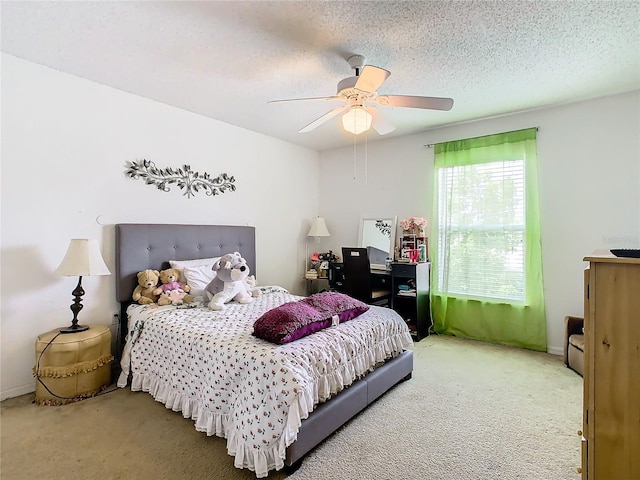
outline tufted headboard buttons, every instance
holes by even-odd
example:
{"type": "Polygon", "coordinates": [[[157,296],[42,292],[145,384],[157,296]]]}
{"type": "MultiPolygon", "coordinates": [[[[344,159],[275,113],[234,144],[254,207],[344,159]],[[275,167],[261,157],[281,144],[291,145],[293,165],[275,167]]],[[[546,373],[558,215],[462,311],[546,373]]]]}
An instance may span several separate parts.
{"type": "Polygon", "coordinates": [[[116,288],[116,298],[118,302],[129,302],[137,281],[136,276],[139,271],[150,269],[160,270],[167,267],[169,260],[187,260],[199,258],[217,257],[238,250],[246,260],[252,272],[256,273],[255,242],[255,228],[246,226],[159,224],[116,224],[116,266],[115,270],[116,288]],[[225,249],[225,245],[231,246],[225,249]]]}

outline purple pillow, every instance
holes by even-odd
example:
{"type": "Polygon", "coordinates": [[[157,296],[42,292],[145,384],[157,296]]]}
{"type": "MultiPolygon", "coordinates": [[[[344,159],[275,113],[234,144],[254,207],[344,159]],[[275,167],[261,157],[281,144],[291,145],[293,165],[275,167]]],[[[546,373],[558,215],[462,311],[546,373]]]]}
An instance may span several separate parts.
{"type": "Polygon", "coordinates": [[[322,292],[310,296],[300,301],[307,303],[312,306],[321,313],[326,314],[330,317],[337,314],[341,323],[355,318],[368,310],[369,306],[363,302],[341,293],[335,292],[322,292]]]}
{"type": "Polygon", "coordinates": [[[353,319],[370,309],[367,304],[343,294],[335,292],[322,292],[308,297],[299,301],[286,303],[268,311],[255,321],[253,335],[273,343],[282,344],[290,342],[311,334],[333,325],[332,316],[337,315],[340,323],[353,319]]]}

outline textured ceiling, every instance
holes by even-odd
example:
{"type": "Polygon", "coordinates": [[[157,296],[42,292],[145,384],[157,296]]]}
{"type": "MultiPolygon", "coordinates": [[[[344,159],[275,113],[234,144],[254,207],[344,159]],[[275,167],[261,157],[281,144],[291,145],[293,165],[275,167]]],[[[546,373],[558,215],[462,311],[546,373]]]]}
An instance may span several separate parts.
{"type": "MultiPolygon", "coordinates": [[[[1,1],[2,51],[68,73],[265,134],[319,150],[351,145],[353,138],[340,129],[338,116],[309,133],[299,134],[298,130],[340,103],[330,102],[303,102],[268,104],[269,100],[335,95],[337,82],[354,74],[345,59],[354,54],[364,54],[368,63],[392,71],[378,93],[451,97],[456,101],[450,112],[380,107],[380,111],[397,129],[386,137],[428,130],[434,127],[640,89],[640,1],[503,1],[293,1],[61,2],[1,1]]],[[[369,141],[377,140],[377,133],[370,132],[369,141]]]]}

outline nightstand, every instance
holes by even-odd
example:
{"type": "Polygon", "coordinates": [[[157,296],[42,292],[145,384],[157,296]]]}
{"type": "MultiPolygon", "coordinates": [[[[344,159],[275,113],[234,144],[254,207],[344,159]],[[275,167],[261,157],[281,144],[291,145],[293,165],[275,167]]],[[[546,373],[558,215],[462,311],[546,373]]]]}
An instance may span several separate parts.
{"type": "Polygon", "coordinates": [[[111,378],[110,364],[113,360],[111,353],[111,332],[106,325],[90,325],[88,330],[82,332],[62,334],[56,329],[39,335],[35,343],[35,364],[33,371],[36,381],[36,404],[41,405],[62,405],[94,396],[110,384],[111,378]]]}
{"type": "Polygon", "coordinates": [[[305,278],[306,284],[306,290],[307,296],[323,291],[327,290],[329,286],[327,277],[319,277],[317,278],[305,278]]]}

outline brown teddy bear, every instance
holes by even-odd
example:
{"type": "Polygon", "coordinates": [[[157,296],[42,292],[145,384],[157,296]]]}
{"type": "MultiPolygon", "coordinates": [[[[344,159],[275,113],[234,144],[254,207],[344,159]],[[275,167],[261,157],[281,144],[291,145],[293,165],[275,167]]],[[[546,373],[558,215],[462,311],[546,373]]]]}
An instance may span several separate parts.
{"type": "Polygon", "coordinates": [[[180,304],[193,302],[194,297],[187,293],[191,290],[190,286],[179,281],[180,275],[180,270],[172,268],[160,271],[159,276],[161,283],[154,291],[154,294],[159,296],[157,301],[158,305],[167,305],[172,304],[176,305],[180,304]]]}
{"type": "Polygon", "coordinates": [[[138,284],[135,288],[132,297],[132,299],[142,305],[155,303],[158,299],[158,294],[154,293],[158,284],[160,273],[156,270],[145,270],[137,273],[138,284]]]}

